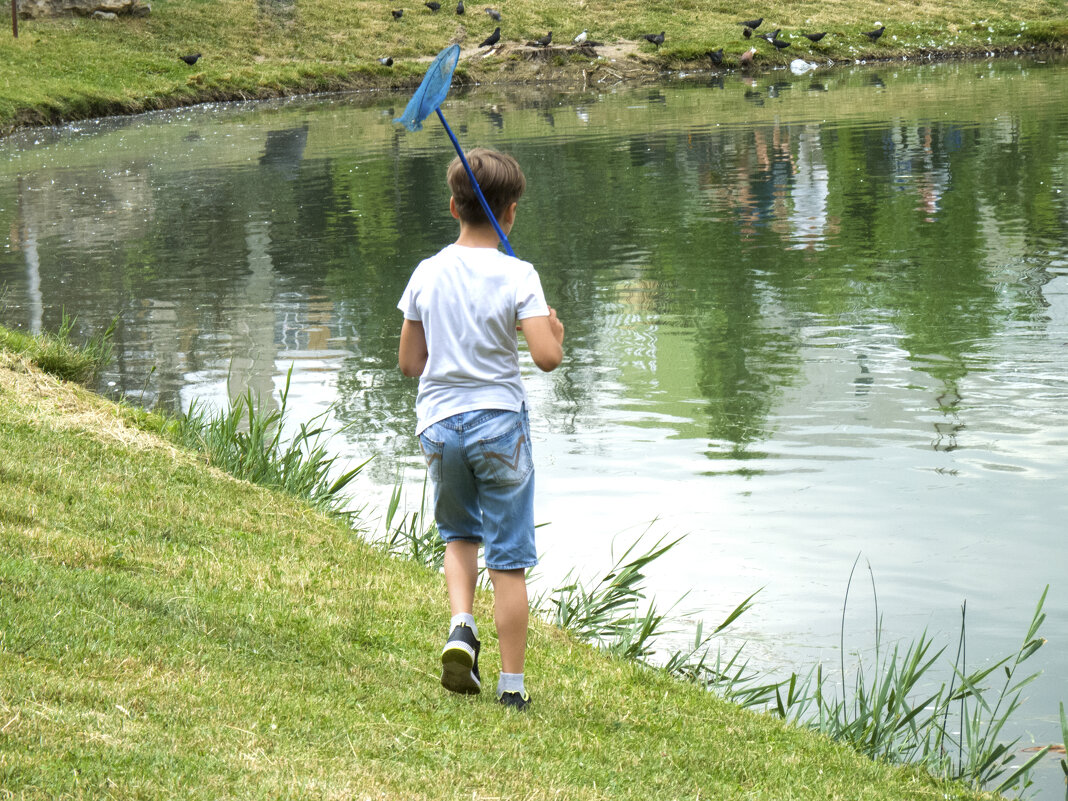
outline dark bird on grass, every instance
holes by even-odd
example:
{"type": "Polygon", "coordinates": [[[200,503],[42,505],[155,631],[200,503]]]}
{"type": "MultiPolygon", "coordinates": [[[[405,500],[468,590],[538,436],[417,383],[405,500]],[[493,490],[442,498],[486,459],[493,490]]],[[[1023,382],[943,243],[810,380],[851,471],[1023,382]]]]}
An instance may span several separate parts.
{"type": "Polygon", "coordinates": [[[390,12],[395,20],[401,19],[403,15],[403,9],[395,9],[390,12]]]}
{"type": "Polygon", "coordinates": [[[772,43],[779,38],[778,36],[782,29],[777,29],[771,33],[758,34],[756,37],[761,38],[770,43],[772,43]]]}
{"type": "Polygon", "coordinates": [[[748,20],[736,23],[746,28],[753,29],[758,28],[762,23],[764,18],[757,18],[759,19],[748,20]]]}
{"type": "Polygon", "coordinates": [[[885,25],[884,25],[874,30],[863,32],[863,35],[867,36],[873,42],[877,41],[882,34],[884,33],[885,29],[885,25]]]}
{"type": "Polygon", "coordinates": [[[465,12],[465,8],[463,0],[459,0],[455,12],[458,15],[463,15],[465,12]]]}
{"type": "Polygon", "coordinates": [[[705,55],[708,57],[713,65],[720,65],[722,62],[724,53],[723,48],[721,48],[715,51],[706,51],[705,55]]]}
{"type": "Polygon", "coordinates": [[[487,7],[484,10],[490,17],[496,21],[501,21],[501,13],[491,8],[487,7]]]}
{"type": "Polygon", "coordinates": [[[743,37],[747,39],[751,37],[753,32],[751,28],[745,27],[742,32],[743,37]]]}
{"type": "Polygon", "coordinates": [[[804,33],[801,35],[808,39],[814,43],[819,42],[826,34],[826,32],[822,32],[818,33],[804,33]]]}
{"type": "Polygon", "coordinates": [[[742,54],[739,59],[739,65],[744,68],[750,67],[757,52],[755,48],[752,48],[742,54]]]}
{"type": "Polygon", "coordinates": [[[782,40],[776,38],[769,41],[779,50],[785,49],[790,46],[790,42],[782,40]]]}
{"type": "Polygon", "coordinates": [[[500,39],[500,27],[498,26],[491,35],[487,37],[484,41],[480,43],[479,47],[490,47],[497,44],[500,39]]]}
{"type": "Polygon", "coordinates": [[[201,53],[198,53],[181,56],[179,58],[188,65],[194,65],[201,57],[201,53]]]}
{"type": "Polygon", "coordinates": [[[393,64],[393,59],[390,57],[385,57],[377,59],[378,63],[379,63],[390,68],[393,64]]]}
{"type": "Polygon", "coordinates": [[[658,34],[644,34],[644,39],[654,44],[658,48],[664,41],[666,32],[662,31],[658,34]]]}
{"type": "Polygon", "coordinates": [[[549,31],[547,35],[539,39],[535,40],[532,44],[533,46],[546,47],[551,43],[552,39],[552,31],[549,31]]]}
{"type": "Polygon", "coordinates": [[[441,4],[435,0],[429,0],[423,4],[432,12],[436,12],[441,9],[441,4]]]}

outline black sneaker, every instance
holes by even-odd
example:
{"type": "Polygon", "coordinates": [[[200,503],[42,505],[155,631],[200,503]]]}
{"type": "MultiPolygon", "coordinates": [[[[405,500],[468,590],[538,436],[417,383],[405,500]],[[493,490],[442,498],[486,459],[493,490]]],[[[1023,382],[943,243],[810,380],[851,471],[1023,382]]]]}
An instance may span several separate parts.
{"type": "Polygon", "coordinates": [[[525,691],[521,693],[513,691],[502,693],[498,698],[498,702],[503,706],[514,709],[517,711],[523,711],[529,707],[531,703],[531,697],[525,691]]]}
{"type": "Polygon", "coordinates": [[[481,686],[478,664],[478,657],[480,649],[480,641],[476,638],[472,629],[465,624],[458,624],[452,631],[442,652],[442,670],[441,685],[452,692],[467,694],[476,694],[480,692],[481,686]]]}

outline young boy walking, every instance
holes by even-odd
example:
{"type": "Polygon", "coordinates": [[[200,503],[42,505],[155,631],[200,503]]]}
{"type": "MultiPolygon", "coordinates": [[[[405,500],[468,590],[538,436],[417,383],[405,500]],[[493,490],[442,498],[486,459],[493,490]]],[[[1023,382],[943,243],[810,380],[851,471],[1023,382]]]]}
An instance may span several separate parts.
{"type": "MultiPolygon", "coordinates": [[[[523,683],[529,609],[524,571],[537,563],[534,535],[533,506],[534,478],[526,397],[519,370],[517,328],[523,332],[534,364],[547,373],[561,364],[564,327],[545,300],[538,275],[532,265],[497,251],[498,235],[483,210],[458,157],[449,165],[450,211],[461,227],[457,241],[417,265],[397,307],[404,313],[398,361],[404,376],[420,377],[416,406],[418,436],[433,485],[435,520],[446,545],[444,567],[451,612],[450,633],[442,654],[442,686],[456,693],[478,693],[481,689],[478,629],[472,614],[477,575],[478,546],[484,546],[485,561],[494,589],[494,613],[502,660],[497,695],[500,704],[522,710],[531,702],[523,683]]],[[[505,236],[515,223],[517,204],[525,189],[525,176],[512,156],[478,148],[465,156],[505,236]]]]}

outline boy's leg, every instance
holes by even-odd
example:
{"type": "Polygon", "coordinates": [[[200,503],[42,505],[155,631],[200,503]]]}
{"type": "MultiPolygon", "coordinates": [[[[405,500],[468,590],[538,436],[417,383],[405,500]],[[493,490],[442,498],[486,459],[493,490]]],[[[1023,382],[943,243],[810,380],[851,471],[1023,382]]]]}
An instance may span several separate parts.
{"type": "Polygon", "coordinates": [[[459,693],[472,694],[480,692],[481,684],[478,663],[480,644],[472,612],[477,575],[481,519],[474,477],[464,462],[461,437],[462,419],[449,419],[426,428],[420,437],[420,444],[426,458],[434,489],[434,514],[442,537],[446,539],[444,566],[451,613],[448,639],[441,653],[442,670],[441,683],[448,690],[459,693]],[[471,539],[453,539],[466,536],[471,539]]]}
{"type": "Polygon", "coordinates": [[[444,562],[444,571],[449,597],[451,615],[473,613],[473,603],[477,579],[477,560],[479,547],[477,543],[463,540],[454,540],[446,543],[444,562]]]}
{"type": "Polygon", "coordinates": [[[525,653],[527,642],[529,611],[525,569],[507,570],[494,570],[490,569],[489,573],[494,589],[495,623],[498,635],[503,673],[522,674],[524,670],[525,653]]]}
{"type": "Polygon", "coordinates": [[[477,580],[477,566],[478,544],[469,541],[455,540],[446,544],[444,567],[452,617],[450,634],[442,653],[442,685],[448,690],[459,693],[471,694],[480,692],[481,684],[478,663],[480,645],[472,614],[474,593],[477,580]]]}

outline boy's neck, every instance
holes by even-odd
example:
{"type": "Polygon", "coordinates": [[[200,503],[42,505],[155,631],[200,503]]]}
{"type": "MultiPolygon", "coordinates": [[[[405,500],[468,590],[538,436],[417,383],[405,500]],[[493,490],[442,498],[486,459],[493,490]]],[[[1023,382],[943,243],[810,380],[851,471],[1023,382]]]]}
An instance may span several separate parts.
{"type": "Polygon", "coordinates": [[[460,233],[455,244],[466,247],[477,248],[488,248],[497,249],[500,242],[497,232],[491,225],[478,226],[462,225],[460,229],[460,233]]]}

